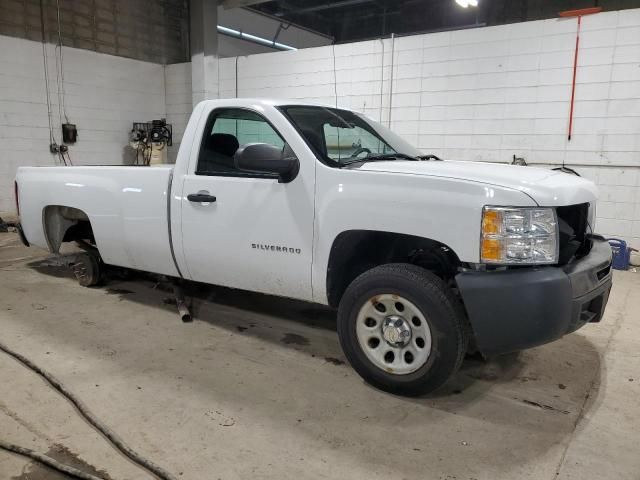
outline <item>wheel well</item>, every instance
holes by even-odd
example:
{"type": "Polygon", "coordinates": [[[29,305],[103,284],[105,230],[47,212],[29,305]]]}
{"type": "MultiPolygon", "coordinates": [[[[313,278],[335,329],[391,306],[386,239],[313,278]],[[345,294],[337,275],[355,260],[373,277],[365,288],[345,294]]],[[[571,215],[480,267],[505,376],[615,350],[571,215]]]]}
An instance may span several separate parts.
{"type": "Polygon", "coordinates": [[[410,235],[388,232],[364,230],[352,230],[341,233],[334,241],[330,254],[327,272],[327,287],[328,301],[330,305],[336,307],[349,284],[359,275],[370,269],[383,264],[392,263],[408,263],[420,266],[432,272],[447,282],[455,276],[460,261],[454,251],[444,244],[431,239],[410,235]]]}
{"type": "Polygon", "coordinates": [[[82,210],[71,207],[55,205],[51,205],[44,208],[43,213],[43,222],[45,235],[49,249],[52,253],[59,253],[62,242],[70,242],[75,241],[91,245],[95,245],[95,240],[89,218],[82,210]]]}

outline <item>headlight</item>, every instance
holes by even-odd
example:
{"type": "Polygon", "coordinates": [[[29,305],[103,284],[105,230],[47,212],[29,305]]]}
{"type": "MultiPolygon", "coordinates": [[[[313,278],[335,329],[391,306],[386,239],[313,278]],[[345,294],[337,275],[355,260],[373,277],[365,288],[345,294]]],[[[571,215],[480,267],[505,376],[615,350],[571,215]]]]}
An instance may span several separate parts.
{"type": "Polygon", "coordinates": [[[483,211],[481,235],[480,258],[483,263],[500,264],[552,264],[558,261],[558,238],[556,214],[554,208],[533,208],[491,207],[485,206],[483,211]]]}

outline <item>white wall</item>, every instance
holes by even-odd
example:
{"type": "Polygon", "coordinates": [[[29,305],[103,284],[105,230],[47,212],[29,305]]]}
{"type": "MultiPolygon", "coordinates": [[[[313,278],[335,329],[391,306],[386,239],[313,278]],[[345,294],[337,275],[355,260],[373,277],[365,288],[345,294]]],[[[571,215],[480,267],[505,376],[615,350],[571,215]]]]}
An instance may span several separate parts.
{"type": "MultiPolygon", "coordinates": [[[[334,104],[336,87],[339,105],[360,111],[386,123],[391,109],[391,127],[424,150],[451,159],[509,162],[513,154],[524,156],[529,163],[556,167],[564,161],[600,186],[601,199],[597,213],[599,231],[610,236],[622,236],[640,247],[640,9],[598,14],[584,18],[576,96],[574,137],[567,143],[566,134],[576,21],[558,19],[398,38],[393,51],[393,78],[391,82],[392,43],[389,39],[250,56],[238,58],[238,96],[286,97],[334,104]]],[[[9,48],[0,49],[0,59],[13,58],[12,63],[29,62],[32,83],[18,80],[4,68],[0,73],[0,136],[6,138],[23,163],[34,163],[35,151],[40,162],[54,161],[42,147],[48,145],[41,68],[36,51],[41,45],[31,42],[26,61],[12,51],[15,47],[2,40],[9,48]],[[14,126],[38,131],[38,146],[27,137],[14,126]],[[16,88],[23,91],[22,100],[6,102],[16,88]],[[37,101],[30,107],[23,90],[30,88],[37,101]],[[11,113],[11,132],[3,130],[11,113]],[[26,109],[36,109],[29,116],[26,109]]],[[[173,158],[191,108],[191,67],[188,63],[164,67],[166,112],[168,121],[174,124],[175,146],[170,152],[173,158]]],[[[116,79],[115,91],[143,81],[138,69],[162,67],[109,56],[110,67],[97,71],[77,64],[89,78],[82,80],[91,86],[102,75],[116,79]]],[[[145,119],[157,116],[137,109],[160,103],[156,88],[134,94],[141,100],[112,106],[109,95],[102,95],[98,101],[107,113],[145,119]]],[[[236,97],[235,57],[220,60],[220,97],[236,97]]],[[[111,122],[113,136],[128,131],[130,119],[111,122]]],[[[103,143],[121,151],[125,140],[103,143]]],[[[0,162],[3,184],[6,170],[13,175],[5,160],[0,162]]],[[[96,159],[108,149],[94,148],[96,159]]],[[[0,196],[8,197],[6,185],[1,185],[0,196]]],[[[72,117],[80,125],[80,136],[84,140],[83,123],[72,117]]],[[[79,50],[78,55],[98,55],[79,50]]],[[[65,48],[65,68],[68,62],[65,48]]]]}
{"type": "MultiPolygon", "coordinates": [[[[391,40],[365,42],[335,46],[335,57],[338,103],[388,121],[390,102],[392,106],[392,126],[409,140],[423,148],[451,158],[508,162],[514,153],[525,157],[529,163],[562,163],[593,165],[640,165],[640,67],[640,9],[605,13],[584,18],[576,96],[574,134],[571,143],[566,140],[576,23],[575,19],[551,20],[406,37],[395,40],[393,94],[390,101],[391,40]]],[[[239,59],[239,96],[272,96],[335,102],[332,46],[291,52],[278,52],[239,59]]],[[[221,96],[234,94],[234,58],[221,61],[221,96]]]]}
{"type": "MultiPolygon", "coordinates": [[[[165,95],[163,66],[89,51],[65,47],[63,51],[66,107],[70,122],[78,126],[78,142],[69,148],[71,159],[76,164],[123,164],[131,154],[125,150],[132,122],[149,120],[165,116],[165,95]]],[[[49,153],[49,138],[42,47],[41,43],[10,37],[0,36],[0,140],[0,212],[14,211],[13,181],[18,165],[59,165],[58,157],[49,153]]],[[[50,83],[49,90],[53,104],[52,119],[56,141],[61,144],[61,135],[58,102],[55,46],[47,45],[50,83]]]]}
{"type": "Polygon", "coordinates": [[[172,124],[173,132],[173,146],[169,147],[168,154],[170,162],[174,162],[179,148],[181,140],[192,110],[192,94],[191,71],[191,62],[168,65],[164,66],[166,117],[168,123],[172,124]]]}
{"type": "MultiPolygon", "coordinates": [[[[392,40],[381,40],[238,58],[238,96],[286,97],[334,104],[336,87],[339,105],[363,112],[386,123],[390,120],[392,128],[425,151],[450,159],[509,162],[514,154],[524,157],[530,165],[559,166],[563,161],[600,185],[601,201],[598,211],[598,230],[606,235],[623,237],[640,246],[640,9],[603,13],[583,18],[575,107],[574,133],[571,142],[567,141],[568,112],[577,19],[557,19],[397,38],[393,50],[393,82],[391,78],[392,40]]],[[[222,59],[220,67],[220,97],[235,97],[235,59],[222,59]]]]}

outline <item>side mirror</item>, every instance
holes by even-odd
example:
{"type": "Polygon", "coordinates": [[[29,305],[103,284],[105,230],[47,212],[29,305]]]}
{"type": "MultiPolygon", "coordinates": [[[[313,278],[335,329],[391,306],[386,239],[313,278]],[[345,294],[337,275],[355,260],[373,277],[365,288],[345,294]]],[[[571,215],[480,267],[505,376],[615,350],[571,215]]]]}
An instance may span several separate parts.
{"type": "Polygon", "coordinates": [[[282,148],[263,143],[248,144],[238,149],[234,155],[234,162],[237,169],[242,171],[258,173],[270,173],[278,175],[279,182],[289,182],[295,177],[299,170],[299,161],[291,149],[287,144],[282,148]]]}

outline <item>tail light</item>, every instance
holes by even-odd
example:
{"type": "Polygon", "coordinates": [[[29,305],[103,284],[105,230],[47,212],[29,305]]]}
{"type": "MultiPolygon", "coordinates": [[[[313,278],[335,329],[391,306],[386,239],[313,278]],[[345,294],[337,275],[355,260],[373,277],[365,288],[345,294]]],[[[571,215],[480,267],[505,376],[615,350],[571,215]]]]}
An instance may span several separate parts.
{"type": "Polygon", "coordinates": [[[16,212],[19,217],[20,213],[19,202],[19,197],[18,193],[19,193],[18,189],[18,185],[17,181],[14,181],[14,192],[15,196],[16,212]]]}

